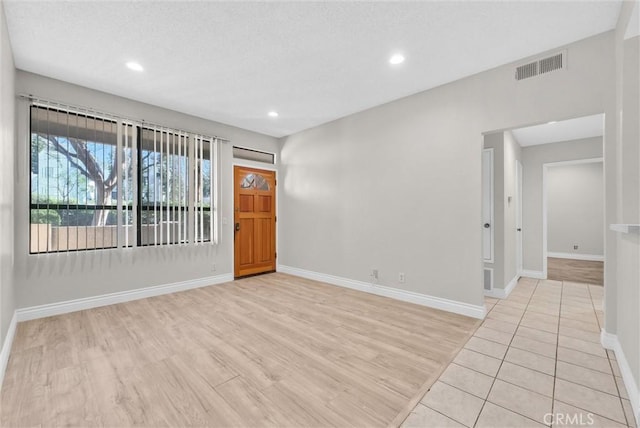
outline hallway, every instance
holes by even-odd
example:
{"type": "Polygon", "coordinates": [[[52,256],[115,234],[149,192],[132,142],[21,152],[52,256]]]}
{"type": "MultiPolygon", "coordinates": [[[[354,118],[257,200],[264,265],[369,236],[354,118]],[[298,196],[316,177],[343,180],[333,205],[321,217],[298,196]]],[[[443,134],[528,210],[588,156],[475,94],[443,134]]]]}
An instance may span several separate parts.
{"type": "Polygon", "coordinates": [[[635,427],[631,407],[614,354],[600,346],[600,331],[604,319],[602,308],[604,287],[572,282],[522,278],[506,300],[485,298],[489,313],[483,323],[403,423],[402,427],[527,427],[552,426],[635,427]]]}

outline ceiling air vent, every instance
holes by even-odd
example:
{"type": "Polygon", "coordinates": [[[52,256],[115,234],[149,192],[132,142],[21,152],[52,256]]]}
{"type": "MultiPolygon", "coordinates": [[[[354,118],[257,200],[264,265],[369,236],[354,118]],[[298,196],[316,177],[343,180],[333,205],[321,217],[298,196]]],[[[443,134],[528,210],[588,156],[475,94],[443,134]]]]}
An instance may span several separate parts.
{"type": "Polygon", "coordinates": [[[528,78],[533,77],[539,74],[538,71],[538,61],[520,66],[516,68],[516,80],[522,80],[528,78]]]}
{"type": "Polygon", "coordinates": [[[555,54],[551,56],[516,67],[515,78],[517,81],[548,73],[557,70],[566,68],[566,51],[555,54]]]}
{"type": "Polygon", "coordinates": [[[539,62],[539,73],[542,74],[557,70],[563,68],[563,64],[564,54],[560,53],[553,56],[542,59],[539,62]]]}

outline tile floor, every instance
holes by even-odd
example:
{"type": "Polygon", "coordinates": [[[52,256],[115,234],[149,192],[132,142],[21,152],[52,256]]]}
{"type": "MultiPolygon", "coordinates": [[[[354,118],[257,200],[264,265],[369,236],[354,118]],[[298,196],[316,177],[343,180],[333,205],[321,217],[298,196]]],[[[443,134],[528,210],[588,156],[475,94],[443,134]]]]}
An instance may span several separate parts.
{"type": "Polygon", "coordinates": [[[402,427],[535,427],[550,426],[635,427],[635,422],[614,354],[600,346],[600,327],[604,320],[602,309],[603,287],[566,281],[538,280],[522,278],[508,298],[503,300],[486,298],[488,314],[483,323],[403,423],[402,427]]]}

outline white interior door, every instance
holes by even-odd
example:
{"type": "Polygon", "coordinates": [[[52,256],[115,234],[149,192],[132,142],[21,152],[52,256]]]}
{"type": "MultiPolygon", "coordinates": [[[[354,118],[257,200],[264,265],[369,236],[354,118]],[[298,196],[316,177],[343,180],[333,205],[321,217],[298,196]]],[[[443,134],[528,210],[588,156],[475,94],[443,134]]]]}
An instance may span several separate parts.
{"type": "Polygon", "coordinates": [[[523,269],[522,228],[522,183],[523,179],[522,168],[522,164],[518,159],[515,166],[516,168],[516,188],[515,197],[516,219],[516,263],[517,273],[520,275],[523,269]]]}
{"type": "Polygon", "coordinates": [[[483,238],[483,256],[484,262],[493,263],[494,254],[494,237],[493,218],[494,196],[493,169],[494,171],[493,160],[493,149],[483,149],[482,166],[482,216],[483,238]]]}

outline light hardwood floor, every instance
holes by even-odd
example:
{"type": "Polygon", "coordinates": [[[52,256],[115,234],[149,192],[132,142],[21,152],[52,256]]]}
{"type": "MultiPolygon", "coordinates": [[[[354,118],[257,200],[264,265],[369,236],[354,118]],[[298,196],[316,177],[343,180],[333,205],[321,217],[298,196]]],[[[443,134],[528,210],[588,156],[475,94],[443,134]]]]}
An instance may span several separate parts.
{"type": "Polygon", "coordinates": [[[195,426],[381,426],[400,424],[477,327],[479,320],[277,273],[179,293],[31,321],[19,323],[1,394],[0,423],[4,426],[42,425],[47,426],[195,426]]]}
{"type": "Polygon", "coordinates": [[[604,262],[598,261],[591,261],[554,258],[548,257],[548,279],[559,281],[570,281],[589,284],[599,285],[603,285],[604,275],[604,262]]]}

